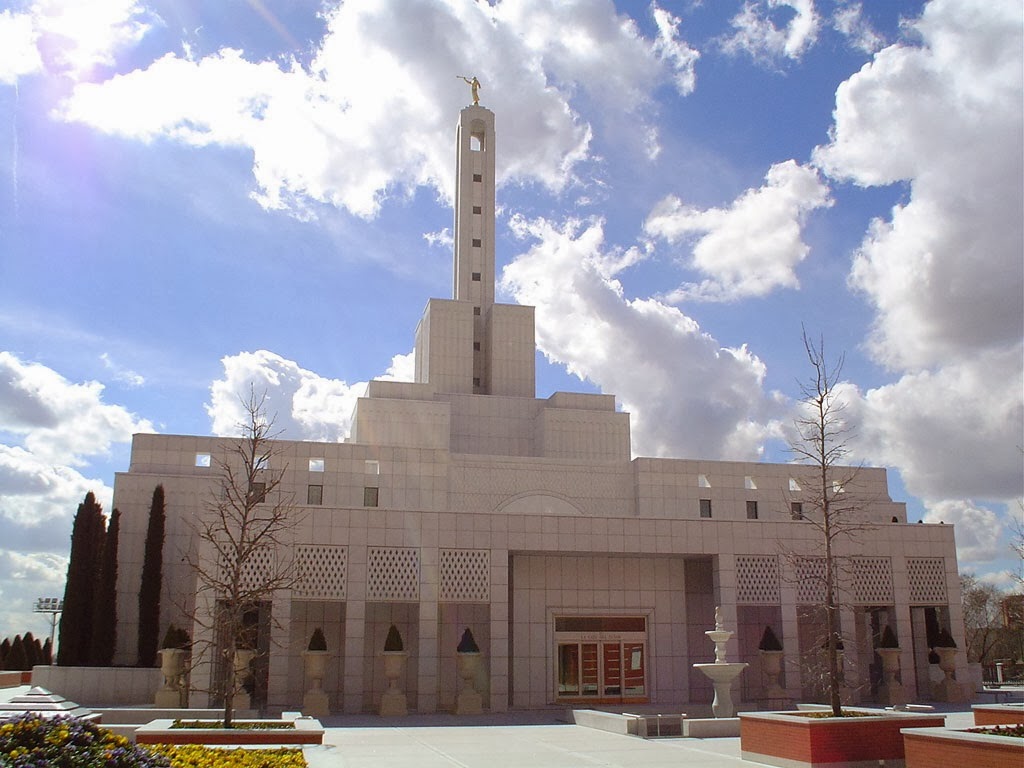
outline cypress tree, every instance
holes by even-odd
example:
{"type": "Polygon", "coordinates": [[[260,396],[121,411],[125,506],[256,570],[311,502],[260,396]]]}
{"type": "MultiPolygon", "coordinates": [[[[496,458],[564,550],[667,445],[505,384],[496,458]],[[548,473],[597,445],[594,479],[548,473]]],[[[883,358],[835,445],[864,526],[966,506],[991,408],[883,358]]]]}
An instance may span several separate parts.
{"type": "Polygon", "coordinates": [[[40,663],[41,653],[41,647],[39,646],[37,638],[36,639],[30,630],[23,636],[23,643],[27,665],[27,669],[31,669],[35,665],[40,663]]]}
{"type": "Polygon", "coordinates": [[[69,565],[64,597],[64,607],[60,621],[58,663],[64,667],[88,664],[91,645],[95,599],[95,583],[105,526],[105,517],[93,493],[89,492],[78,508],[73,524],[69,565]]]}
{"type": "Polygon", "coordinates": [[[117,599],[116,592],[117,565],[120,513],[116,508],[112,511],[105,537],[96,590],[96,604],[93,617],[92,646],[90,663],[95,666],[111,666],[115,652],[117,616],[116,603],[117,599]]]}
{"type": "Polygon", "coordinates": [[[24,671],[28,669],[28,659],[26,655],[23,640],[20,634],[15,636],[13,643],[5,661],[5,669],[12,671],[24,671]]]}
{"type": "Polygon", "coordinates": [[[5,638],[0,644],[0,670],[6,669],[5,661],[10,652],[11,646],[11,642],[10,638],[5,638]]]}
{"type": "Polygon", "coordinates": [[[165,531],[165,502],[163,485],[157,485],[153,493],[148,522],[138,606],[139,621],[138,626],[138,666],[150,667],[155,666],[160,622],[160,596],[162,576],[162,554],[165,531]]]}
{"type": "Polygon", "coordinates": [[[53,659],[52,656],[52,643],[50,638],[48,636],[43,645],[43,658],[42,663],[48,665],[52,664],[53,659]]]}

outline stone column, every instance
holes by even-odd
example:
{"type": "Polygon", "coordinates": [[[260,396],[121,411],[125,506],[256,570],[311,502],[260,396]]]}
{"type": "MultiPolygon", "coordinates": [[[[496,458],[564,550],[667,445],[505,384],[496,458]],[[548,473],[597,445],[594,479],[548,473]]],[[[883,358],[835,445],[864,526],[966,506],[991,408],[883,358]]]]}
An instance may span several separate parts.
{"type": "Polygon", "coordinates": [[[366,568],[367,548],[365,543],[360,545],[350,544],[348,548],[348,559],[345,610],[345,623],[343,677],[343,712],[353,714],[362,712],[364,688],[369,686],[373,667],[374,659],[366,659],[364,646],[366,611],[366,568]]]}
{"type": "Polygon", "coordinates": [[[799,645],[799,611],[797,603],[797,588],[790,568],[784,557],[780,559],[780,588],[782,632],[782,643],[785,654],[783,658],[783,673],[786,683],[787,696],[794,701],[802,700],[802,678],[801,649],[799,645]]]}
{"type": "MultiPolygon", "coordinates": [[[[726,630],[736,633],[738,628],[737,597],[737,584],[735,558],[735,553],[721,553],[714,558],[715,567],[714,576],[715,605],[720,609],[720,615],[726,630]]],[[[727,646],[727,657],[735,660],[739,658],[738,647],[738,638],[735,633],[729,640],[727,646]]]]}
{"type": "Polygon", "coordinates": [[[271,707],[286,707],[293,703],[288,701],[288,669],[290,656],[299,652],[303,648],[295,649],[290,647],[291,590],[283,590],[276,593],[271,605],[271,615],[267,704],[271,707]]]}
{"type": "Polygon", "coordinates": [[[439,548],[423,546],[420,551],[421,582],[420,587],[419,618],[417,699],[415,710],[420,713],[436,713],[438,706],[439,664],[439,646],[438,631],[439,615],[438,608],[439,586],[439,548]]]}
{"type": "Polygon", "coordinates": [[[490,606],[490,658],[486,660],[490,668],[490,711],[495,712],[505,712],[508,708],[509,678],[509,594],[508,549],[491,549],[490,606]]]}

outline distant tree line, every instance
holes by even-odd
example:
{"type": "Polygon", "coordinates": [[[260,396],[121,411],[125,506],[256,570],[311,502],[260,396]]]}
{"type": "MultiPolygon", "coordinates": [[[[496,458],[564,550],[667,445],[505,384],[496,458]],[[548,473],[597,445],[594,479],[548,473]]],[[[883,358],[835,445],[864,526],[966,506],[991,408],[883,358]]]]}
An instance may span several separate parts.
{"type": "Polygon", "coordinates": [[[49,665],[52,660],[52,653],[51,642],[49,638],[43,643],[30,632],[26,632],[24,636],[16,635],[13,640],[9,637],[0,642],[0,670],[9,671],[30,671],[34,665],[49,665]]]}

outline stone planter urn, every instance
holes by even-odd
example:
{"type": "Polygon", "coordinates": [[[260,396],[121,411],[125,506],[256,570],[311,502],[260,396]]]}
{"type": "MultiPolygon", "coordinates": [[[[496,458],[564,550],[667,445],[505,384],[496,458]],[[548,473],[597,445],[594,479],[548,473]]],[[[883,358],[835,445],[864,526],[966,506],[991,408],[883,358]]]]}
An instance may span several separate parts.
{"type": "Polygon", "coordinates": [[[944,679],[937,683],[933,691],[933,698],[938,701],[949,702],[957,702],[962,700],[963,696],[960,684],[954,678],[957,648],[940,646],[933,649],[939,655],[939,667],[944,675],[944,679]]]}
{"type": "Polygon", "coordinates": [[[384,675],[388,685],[382,697],[379,713],[382,717],[406,716],[407,712],[407,704],[405,692],[398,686],[398,679],[403,675],[408,655],[406,651],[384,651],[382,655],[384,663],[384,675]]]}
{"type": "Polygon", "coordinates": [[[159,650],[161,658],[161,673],[164,679],[164,684],[156,693],[154,704],[156,708],[165,709],[175,709],[187,706],[186,693],[183,683],[184,672],[185,650],[178,648],[164,648],[159,650]]]}
{"type": "Polygon", "coordinates": [[[251,649],[240,649],[235,649],[234,664],[235,686],[237,690],[233,699],[233,708],[245,710],[252,709],[251,696],[244,690],[243,685],[250,675],[249,667],[255,655],[255,651],[251,649]]]}
{"type": "Polygon", "coordinates": [[[784,654],[783,650],[759,650],[762,670],[766,680],[764,694],[766,698],[775,699],[787,699],[787,693],[779,684],[784,654]]]}
{"type": "Polygon", "coordinates": [[[306,716],[320,718],[329,716],[329,699],[327,694],[323,689],[323,680],[325,676],[329,652],[325,650],[307,650],[302,653],[305,678],[308,686],[303,699],[302,713],[306,716]]]}
{"type": "Polygon", "coordinates": [[[461,715],[470,715],[483,714],[482,695],[475,689],[475,680],[479,672],[481,664],[481,653],[477,652],[460,652],[456,654],[457,660],[457,671],[461,681],[461,687],[457,698],[455,713],[461,715]]]}
{"type": "Polygon", "coordinates": [[[896,677],[900,669],[900,656],[901,650],[897,647],[880,647],[876,649],[882,661],[882,679],[878,692],[878,702],[883,705],[892,706],[901,705],[907,703],[907,698],[901,683],[897,681],[896,677]]]}

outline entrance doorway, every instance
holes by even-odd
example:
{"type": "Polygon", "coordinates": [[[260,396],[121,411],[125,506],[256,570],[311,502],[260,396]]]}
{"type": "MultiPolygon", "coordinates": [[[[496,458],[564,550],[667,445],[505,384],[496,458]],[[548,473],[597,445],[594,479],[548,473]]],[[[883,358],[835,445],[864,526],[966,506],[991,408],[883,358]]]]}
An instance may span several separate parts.
{"type": "Polygon", "coordinates": [[[555,618],[556,670],[556,698],[576,702],[585,701],[597,703],[643,703],[649,701],[646,680],[646,667],[647,645],[645,617],[623,617],[567,616],[555,618]]]}

